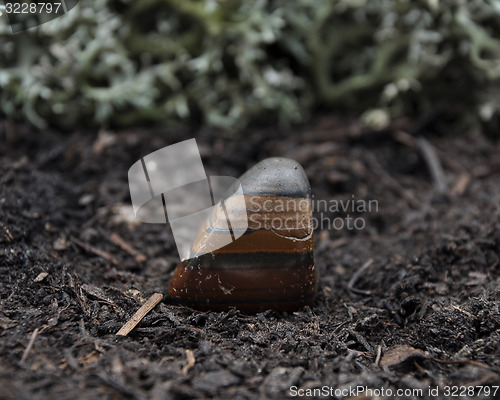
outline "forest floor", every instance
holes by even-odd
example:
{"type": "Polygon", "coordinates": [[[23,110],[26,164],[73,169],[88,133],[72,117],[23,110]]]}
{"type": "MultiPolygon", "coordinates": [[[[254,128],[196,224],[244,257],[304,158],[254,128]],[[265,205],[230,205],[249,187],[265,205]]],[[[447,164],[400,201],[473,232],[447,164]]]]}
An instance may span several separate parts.
{"type": "Polygon", "coordinates": [[[459,136],[445,131],[436,120],[424,125],[401,119],[378,133],[361,128],[357,122],[318,116],[316,122],[286,134],[263,128],[225,137],[211,130],[153,129],[92,133],[35,132],[23,125],[0,120],[0,399],[94,399],[98,398],[163,399],[215,398],[268,399],[332,394],[332,398],[452,398],[500,398],[500,308],[500,145],[475,132],[459,136]],[[168,225],[139,223],[132,218],[127,175],[128,169],[138,158],[162,147],[192,137],[196,137],[208,175],[238,176],[267,156],[283,156],[299,160],[309,177],[315,200],[377,200],[377,210],[327,212],[316,218],[340,218],[337,223],[356,217],[364,229],[317,229],[315,233],[315,261],[320,279],[316,303],[292,313],[264,312],[252,316],[233,309],[227,312],[201,312],[170,303],[166,297],[125,337],[115,335],[151,294],[165,292],[179,257],[168,225]]]}

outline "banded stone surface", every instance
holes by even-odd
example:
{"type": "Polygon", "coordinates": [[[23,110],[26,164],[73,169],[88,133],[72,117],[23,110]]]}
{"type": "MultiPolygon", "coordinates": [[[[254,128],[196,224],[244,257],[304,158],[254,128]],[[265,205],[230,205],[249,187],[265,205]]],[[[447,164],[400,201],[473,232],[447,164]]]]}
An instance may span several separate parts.
{"type": "Polygon", "coordinates": [[[316,294],[317,278],[313,255],[313,231],[310,186],[305,172],[296,161],[283,158],[270,158],[259,163],[243,175],[239,181],[243,190],[243,195],[227,197],[215,207],[212,217],[201,227],[192,249],[193,257],[180,263],[177,267],[168,289],[169,296],[183,304],[200,309],[223,310],[234,307],[247,312],[256,312],[272,309],[279,311],[291,311],[313,302],[316,294]],[[217,243],[227,243],[228,236],[239,238],[220,248],[217,243]]]}

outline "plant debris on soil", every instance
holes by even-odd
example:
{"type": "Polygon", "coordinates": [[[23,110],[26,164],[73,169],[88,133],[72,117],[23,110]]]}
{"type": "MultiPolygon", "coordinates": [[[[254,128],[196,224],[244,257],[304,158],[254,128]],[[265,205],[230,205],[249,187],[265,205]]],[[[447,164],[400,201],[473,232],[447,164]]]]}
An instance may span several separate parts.
{"type": "Polygon", "coordinates": [[[162,399],[219,398],[264,399],[286,398],[301,393],[310,398],[322,397],[326,388],[334,398],[450,398],[446,391],[456,385],[465,398],[500,398],[500,390],[493,394],[500,380],[500,146],[476,132],[460,136],[446,131],[436,120],[425,124],[400,119],[381,131],[364,130],[357,122],[319,116],[315,123],[286,134],[263,128],[228,137],[208,130],[131,130],[120,132],[78,133],[36,132],[25,125],[1,120],[0,128],[0,397],[11,399],[92,399],[99,398],[162,399]],[[233,309],[227,312],[201,312],[170,303],[166,296],[127,335],[115,335],[154,293],[164,294],[179,258],[169,225],[139,223],[133,219],[127,179],[128,168],[139,158],[162,147],[195,136],[208,175],[238,176],[266,156],[285,156],[299,161],[309,176],[315,200],[376,200],[378,209],[316,212],[315,260],[320,280],[316,304],[291,313],[264,312],[252,316],[233,309]],[[364,229],[328,228],[326,219],[338,222],[358,218],[364,229]]]}

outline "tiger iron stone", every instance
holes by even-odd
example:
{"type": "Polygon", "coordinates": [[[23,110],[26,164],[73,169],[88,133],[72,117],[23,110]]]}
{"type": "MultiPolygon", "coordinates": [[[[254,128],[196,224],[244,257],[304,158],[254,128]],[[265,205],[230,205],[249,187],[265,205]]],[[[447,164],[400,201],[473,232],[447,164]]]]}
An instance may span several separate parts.
{"type": "Polygon", "coordinates": [[[317,288],[317,276],[313,255],[313,231],[311,199],[309,182],[303,169],[296,161],[283,158],[269,158],[257,164],[239,179],[243,192],[244,202],[235,196],[226,197],[215,210],[211,219],[202,226],[192,249],[193,257],[180,263],[175,270],[168,289],[168,295],[180,303],[202,310],[226,310],[232,307],[251,313],[271,309],[279,311],[292,311],[314,302],[317,288]],[[217,243],[220,238],[244,228],[246,230],[235,240],[219,249],[217,243]],[[228,213],[238,218],[227,219],[228,213]],[[206,252],[211,246],[215,250],[206,252]]]}

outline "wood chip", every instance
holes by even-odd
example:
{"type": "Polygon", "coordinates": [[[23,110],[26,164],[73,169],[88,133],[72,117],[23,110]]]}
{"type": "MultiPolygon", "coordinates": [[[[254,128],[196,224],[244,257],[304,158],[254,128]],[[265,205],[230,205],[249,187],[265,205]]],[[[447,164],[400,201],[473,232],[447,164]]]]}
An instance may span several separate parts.
{"type": "Polygon", "coordinates": [[[455,183],[450,192],[453,195],[458,195],[460,196],[464,194],[468,187],[471,181],[471,175],[466,172],[465,172],[460,175],[459,176],[455,183]]]}
{"type": "Polygon", "coordinates": [[[34,282],[40,282],[44,280],[49,274],[46,272],[41,272],[36,278],[35,276],[34,282]]]}
{"type": "Polygon", "coordinates": [[[182,368],[182,374],[186,375],[189,370],[195,365],[195,359],[194,354],[192,350],[187,349],[185,351],[186,353],[186,357],[187,361],[186,365],[182,368]]]}
{"type": "Polygon", "coordinates": [[[99,155],[108,147],[115,144],[117,142],[117,138],[116,134],[111,133],[104,130],[101,130],[98,135],[98,136],[93,145],[93,150],[94,154],[99,155]]]}
{"type": "Polygon", "coordinates": [[[421,357],[425,358],[427,355],[427,353],[421,350],[412,347],[407,345],[400,345],[392,348],[387,351],[379,362],[382,367],[388,367],[398,365],[411,358],[417,357],[421,357]]]}
{"type": "Polygon", "coordinates": [[[163,298],[163,294],[159,293],[155,293],[148,299],[132,317],[116,334],[122,336],[127,336],[139,323],[163,298]]]}

